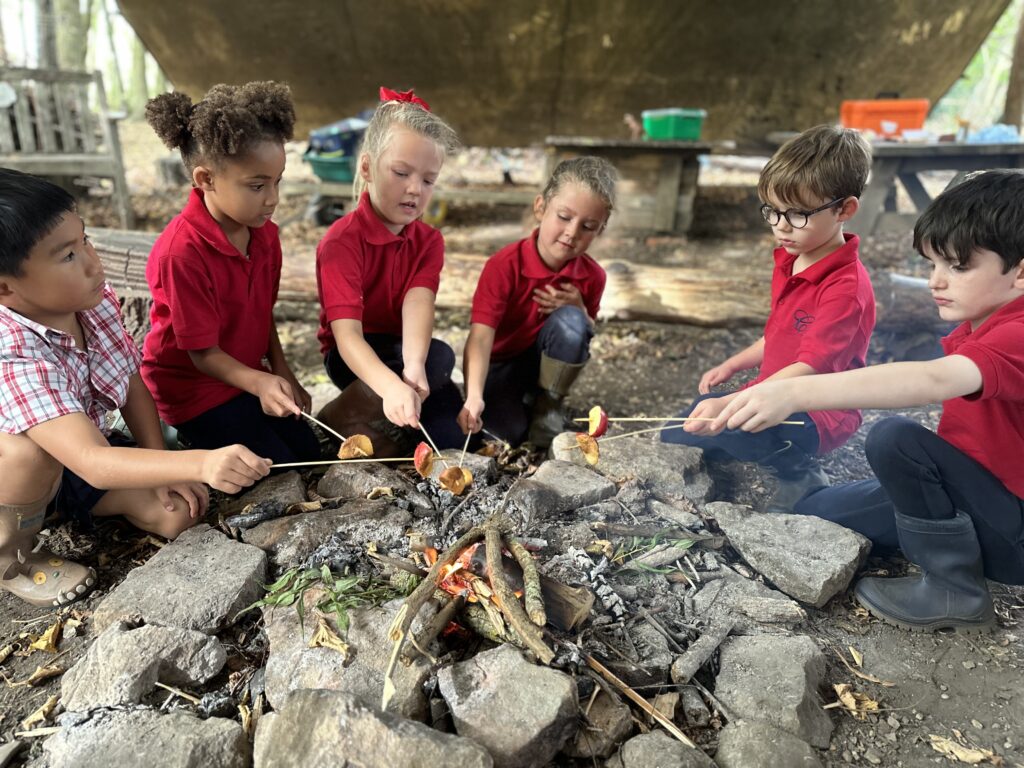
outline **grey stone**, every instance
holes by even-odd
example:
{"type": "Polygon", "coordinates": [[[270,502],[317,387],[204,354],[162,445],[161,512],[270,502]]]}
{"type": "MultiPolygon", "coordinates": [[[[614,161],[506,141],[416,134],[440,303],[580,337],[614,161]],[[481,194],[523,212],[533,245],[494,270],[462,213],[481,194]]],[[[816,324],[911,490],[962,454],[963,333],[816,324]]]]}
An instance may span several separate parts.
{"type": "Polygon", "coordinates": [[[870,550],[870,543],[864,536],[834,523],[812,516],[784,514],[757,513],[748,507],[721,502],[713,502],[705,507],[705,513],[714,517],[734,548],[755,568],[785,593],[803,602],[821,608],[835,595],[846,589],[870,550]]]}
{"type": "Polygon", "coordinates": [[[225,649],[217,639],[196,631],[170,627],[147,626],[131,629],[122,622],[116,622],[105,630],[91,645],[84,656],[62,676],[62,704],[67,711],[85,711],[98,707],[137,704],[154,689],[157,681],[176,686],[202,685],[215,676],[227,662],[225,649]]]}
{"type": "Polygon", "coordinates": [[[517,483],[509,495],[509,500],[517,502],[533,519],[575,510],[614,496],[617,490],[614,483],[588,468],[557,460],[550,460],[543,463],[533,476],[517,483]]]}
{"type": "Polygon", "coordinates": [[[654,730],[649,733],[636,736],[623,744],[618,753],[605,763],[608,768],[715,768],[715,762],[701,751],[686,745],[661,730],[654,730]]]}
{"type": "Polygon", "coordinates": [[[576,732],[577,700],[576,684],[562,672],[528,663],[518,650],[508,644],[498,648],[478,654],[472,659],[442,668],[438,674],[439,688],[450,709],[457,732],[483,745],[490,753],[497,768],[527,768],[546,765],[576,732]]]}
{"type": "Polygon", "coordinates": [[[391,713],[376,711],[349,694],[328,690],[298,690],[290,692],[273,714],[260,719],[255,736],[254,768],[291,768],[295,766],[358,766],[362,768],[411,768],[452,766],[459,768],[490,768],[494,762],[483,747],[468,739],[437,731],[421,723],[412,721],[391,713]]]}
{"type": "MultiPolygon", "coordinates": [[[[497,466],[494,458],[467,452],[461,465],[472,473],[474,485],[479,486],[495,482],[497,475],[497,466]]],[[[450,466],[458,466],[462,453],[461,449],[447,449],[441,451],[441,456],[447,461],[450,466]]],[[[432,469],[431,478],[435,482],[439,479],[440,475],[446,468],[445,463],[435,456],[432,469]]]]}
{"type": "MultiPolygon", "coordinates": [[[[365,705],[375,709],[380,709],[385,675],[394,643],[387,638],[389,628],[403,601],[395,600],[380,606],[369,606],[349,611],[350,626],[345,640],[350,646],[349,659],[336,650],[323,647],[308,648],[308,640],[315,629],[314,606],[323,594],[319,589],[309,589],[305,595],[306,617],[302,628],[295,608],[263,609],[269,645],[269,654],[265,670],[265,694],[270,704],[277,709],[289,692],[298,689],[325,689],[345,692],[354,696],[365,705]]],[[[387,709],[409,719],[424,720],[430,710],[422,686],[430,676],[430,663],[420,655],[409,666],[397,662],[392,677],[396,692],[387,709]]],[[[437,611],[434,602],[429,600],[413,624],[414,633],[437,611]]],[[[334,629],[333,616],[327,616],[328,621],[334,629]]]]}
{"type": "Polygon", "coordinates": [[[693,612],[710,624],[732,621],[738,631],[745,632],[774,631],[791,629],[806,620],[806,614],[800,605],[782,593],[754,580],[745,578],[728,568],[722,568],[715,572],[717,578],[703,586],[693,599],[693,612]]]}
{"type": "Polygon", "coordinates": [[[93,616],[93,627],[100,632],[117,620],[140,621],[149,625],[176,626],[212,635],[232,623],[236,614],[262,596],[267,564],[266,554],[258,548],[234,541],[206,525],[201,524],[189,529],[159,551],[144,565],[129,572],[126,578],[97,607],[93,616]]]}
{"type": "Polygon", "coordinates": [[[614,440],[609,442],[599,441],[600,459],[596,467],[598,471],[617,482],[634,478],[651,490],[654,495],[664,501],[684,499],[700,505],[706,503],[712,496],[713,484],[706,470],[702,451],[698,448],[659,442],[656,434],[614,440]]]}
{"type": "Polygon", "coordinates": [[[781,765],[790,768],[821,768],[822,764],[817,753],[810,745],[793,735],[762,722],[741,720],[735,723],[729,723],[720,733],[718,750],[715,755],[715,761],[719,768],[776,768],[781,765]]]}
{"type": "Polygon", "coordinates": [[[237,497],[227,499],[220,510],[224,518],[239,513],[249,504],[272,501],[287,505],[307,501],[306,487],[299,472],[293,469],[289,471],[273,474],[260,481],[248,491],[237,497]]]}
{"type": "Polygon", "coordinates": [[[633,729],[632,711],[618,696],[610,695],[601,688],[587,714],[587,723],[583,724],[575,736],[562,751],[564,755],[576,758],[607,758],[631,733],[633,729]]]}
{"type": "Polygon", "coordinates": [[[390,547],[401,542],[412,519],[410,514],[382,499],[372,500],[358,499],[335,508],[313,511],[270,520],[242,533],[242,540],[267,552],[273,565],[280,570],[300,564],[335,533],[342,532],[358,534],[352,540],[363,542],[373,539],[390,547]]]}
{"type": "Polygon", "coordinates": [[[824,680],[826,666],[825,657],[813,640],[805,636],[756,635],[728,638],[720,647],[720,670],[716,682],[715,693],[719,700],[738,717],[767,722],[800,738],[814,746],[822,748],[828,747],[833,726],[827,714],[822,710],[819,690],[824,680]]]}
{"type": "Polygon", "coordinates": [[[681,527],[696,531],[704,528],[702,519],[694,512],[692,504],[688,501],[678,501],[674,503],[668,503],[655,499],[648,499],[646,506],[648,512],[681,527]]]}
{"type": "Polygon", "coordinates": [[[609,655],[604,664],[615,674],[629,686],[642,688],[667,682],[673,658],[666,638],[647,621],[639,621],[629,627],[628,631],[633,645],[640,655],[639,659],[625,660],[616,655],[609,655]]]}
{"type": "Polygon", "coordinates": [[[48,768],[109,768],[113,766],[159,766],[163,768],[245,768],[251,764],[251,748],[239,723],[220,718],[201,719],[180,711],[163,715],[151,710],[119,711],[100,710],[90,719],[73,727],[66,727],[43,743],[48,768]]]}
{"type": "Polygon", "coordinates": [[[391,488],[395,494],[406,499],[420,515],[432,515],[435,511],[433,505],[427,497],[416,489],[414,484],[401,473],[389,466],[379,463],[343,464],[332,465],[318,484],[317,491],[320,496],[327,498],[345,497],[364,498],[376,488],[385,487],[391,488]]]}

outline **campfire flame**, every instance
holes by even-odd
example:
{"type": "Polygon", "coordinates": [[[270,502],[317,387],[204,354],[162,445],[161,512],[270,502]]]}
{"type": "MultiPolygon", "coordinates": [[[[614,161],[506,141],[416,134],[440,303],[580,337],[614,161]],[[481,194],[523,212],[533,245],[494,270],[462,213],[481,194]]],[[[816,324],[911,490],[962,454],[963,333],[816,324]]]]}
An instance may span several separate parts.
{"type": "MultiPolygon", "coordinates": [[[[471,571],[470,564],[478,547],[483,546],[481,542],[465,548],[454,563],[442,567],[437,580],[437,587],[453,596],[464,595],[468,602],[479,602],[479,594],[487,595],[494,604],[498,606],[498,602],[486,581],[471,571]]],[[[428,565],[433,566],[439,556],[436,549],[428,547],[424,551],[424,556],[428,565]]],[[[518,597],[522,597],[522,590],[518,590],[514,593],[518,597]]]]}

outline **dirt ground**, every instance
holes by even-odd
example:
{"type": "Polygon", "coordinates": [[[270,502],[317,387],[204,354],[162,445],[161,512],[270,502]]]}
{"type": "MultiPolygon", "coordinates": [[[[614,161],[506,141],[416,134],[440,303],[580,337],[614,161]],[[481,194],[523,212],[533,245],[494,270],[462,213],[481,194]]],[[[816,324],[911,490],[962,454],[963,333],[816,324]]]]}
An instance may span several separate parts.
{"type": "MultiPolygon", "coordinates": [[[[836,707],[830,711],[837,730],[822,761],[829,765],[926,766],[947,761],[928,743],[932,735],[993,752],[990,764],[1024,765],[1024,703],[1020,623],[1024,617],[1024,590],[993,584],[1000,629],[988,636],[917,635],[890,628],[867,617],[847,596],[836,598],[823,610],[808,609],[810,630],[829,657],[829,685],[847,683],[879,704],[877,712],[861,722],[836,707]],[[839,658],[851,658],[851,647],[863,655],[863,671],[893,685],[883,685],[854,675],[839,658]]],[[[581,412],[598,402],[611,414],[665,416],[676,412],[694,396],[701,373],[759,337],[760,327],[716,329],[642,322],[601,322],[592,349],[592,359],[570,396],[570,405],[581,412]]],[[[737,163],[704,169],[697,227],[708,235],[686,239],[636,241],[629,245],[629,259],[665,264],[738,258],[770,259],[770,239],[756,225],[756,214],[730,202],[750,195],[721,192],[756,182],[756,168],[737,163]]],[[[0,688],[0,731],[5,741],[22,728],[19,721],[59,691],[59,677],[41,686],[14,686],[39,666],[56,664],[67,670],[83,652],[88,639],[66,634],[57,657],[40,652],[8,658],[0,667],[7,684],[0,688]]],[[[117,523],[105,523],[96,535],[66,542],[66,547],[100,569],[99,590],[75,607],[87,627],[89,612],[129,569],[151,557],[159,543],[117,523]]],[[[128,166],[142,228],[160,229],[184,202],[182,190],[158,191],[154,159],[161,151],[140,127],[129,124],[124,130],[128,166]]],[[[281,328],[285,348],[299,376],[320,399],[330,396],[314,339],[315,307],[289,307],[281,328]]],[[[444,225],[446,238],[462,251],[487,253],[496,234],[516,230],[522,212],[504,209],[456,211],[444,225]]],[[[308,172],[298,161],[298,144],[290,158],[289,183],[294,191],[277,212],[286,252],[288,242],[316,242],[325,229],[302,221],[308,172]]],[[[772,480],[753,466],[730,465],[713,470],[720,498],[759,506],[770,492],[772,480]]],[[[55,614],[24,606],[5,593],[0,594],[0,649],[12,642],[24,647],[27,633],[40,634],[55,614]]],[[[848,444],[826,457],[824,465],[836,483],[870,477],[862,446],[870,425],[887,414],[867,412],[864,425],[848,444]]],[[[867,238],[861,255],[869,266],[883,266],[911,274],[920,272],[920,259],[911,252],[907,236],[867,238]]],[[[471,150],[453,162],[457,177],[476,184],[500,177],[500,164],[491,151],[471,150]]],[[[437,334],[460,350],[468,329],[468,311],[442,310],[437,315],[437,334]]],[[[537,151],[515,153],[515,173],[525,184],[539,181],[537,151]]],[[[88,225],[111,225],[109,205],[100,198],[82,203],[88,225]]],[[[890,360],[899,340],[888,337],[873,342],[869,362],[890,360]]],[[[920,408],[901,412],[932,426],[937,423],[938,408],[920,408]]],[[[906,569],[901,560],[870,560],[868,570],[876,573],[906,569]]],[[[823,693],[826,704],[837,701],[831,688],[823,693]]]]}

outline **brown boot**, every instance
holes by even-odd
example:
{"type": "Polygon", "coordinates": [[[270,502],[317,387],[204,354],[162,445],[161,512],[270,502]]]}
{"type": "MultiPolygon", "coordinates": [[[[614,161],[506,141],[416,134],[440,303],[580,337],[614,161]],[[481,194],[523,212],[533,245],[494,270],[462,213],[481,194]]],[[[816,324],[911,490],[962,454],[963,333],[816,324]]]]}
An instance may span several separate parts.
{"type": "Polygon", "coordinates": [[[357,434],[367,435],[374,448],[374,456],[382,458],[409,456],[415,446],[415,432],[395,425],[384,416],[382,399],[359,379],[345,388],[340,394],[321,409],[317,417],[339,433],[347,437],[357,434]]]}
{"type": "Polygon", "coordinates": [[[542,450],[548,448],[556,435],[566,430],[569,425],[562,407],[562,403],[570,388],[587,363],[573,364],[564,362],[548,356],[542,352],[538,380],[539,390],[532,411],[531,421],[527,440],[542,450]]]}
{"type": "Polygon", "coordinates": [[[42,529],[46,508],[57,492],[59,484],[39,501],[23,505],[0,505],[0,587],[31,604],[44,607],[56,607],[73,602],[87,593],[96,582],[96,572],[91,568],[67,561],[47,551],[34,548],[36,536],[42,529]]]}

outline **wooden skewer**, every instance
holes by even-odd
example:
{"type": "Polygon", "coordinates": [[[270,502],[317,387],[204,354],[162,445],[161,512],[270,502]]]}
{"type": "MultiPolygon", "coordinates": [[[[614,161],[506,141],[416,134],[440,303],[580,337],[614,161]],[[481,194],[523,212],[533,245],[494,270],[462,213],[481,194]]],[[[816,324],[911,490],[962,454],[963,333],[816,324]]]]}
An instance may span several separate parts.
{"type": "Polygon", "coordinates": [[[431,446],[434,452],[441,460],[446,468],[450,468],[450,464],[446,460],[427,431],[421,423],[420,423],[419,427],[422,432],[431,446]]]}
{"type": "Polygon", "coordinates": [[[336,431],[323,422],[319,420],[310,414],[302,411],[301,414],[325,430],[339,439],[343,444],[347,438],[336,431]]]}
{"type": "Polygon", "coordinates": [[[473,433],[468,431],[464,444],[458,465],[461,469],[468,447],[468,443],[473,433]]]}
{"type": "MultiPolygon", "coordinates": [[[[608,423],[615,422],[674,422],[679,421],[683,422],[690,421],[714,421],[714,418],[708,417],[671,417],[667,418],[651,417],[637,418],[616,417],[607,419],[608,423]]],[[[802,421],[782,421],[778,424],[791,425],[798,425],[802,426],[806,423],[802,421]]],[[[588,422],[589,418],[576,418],[572,421],[579,422],[588,422]]]]}
{"type": "Polygon", "coordinates": [[[405,458],[376,458],[354,459],[345,459],[327,460],[303,462],[297,462],[277,464],[273,464],[272,468],[292,467],[322,465],[361,463],[384,462],[411,462],[414,460],[410,457],[405,458]]]}

